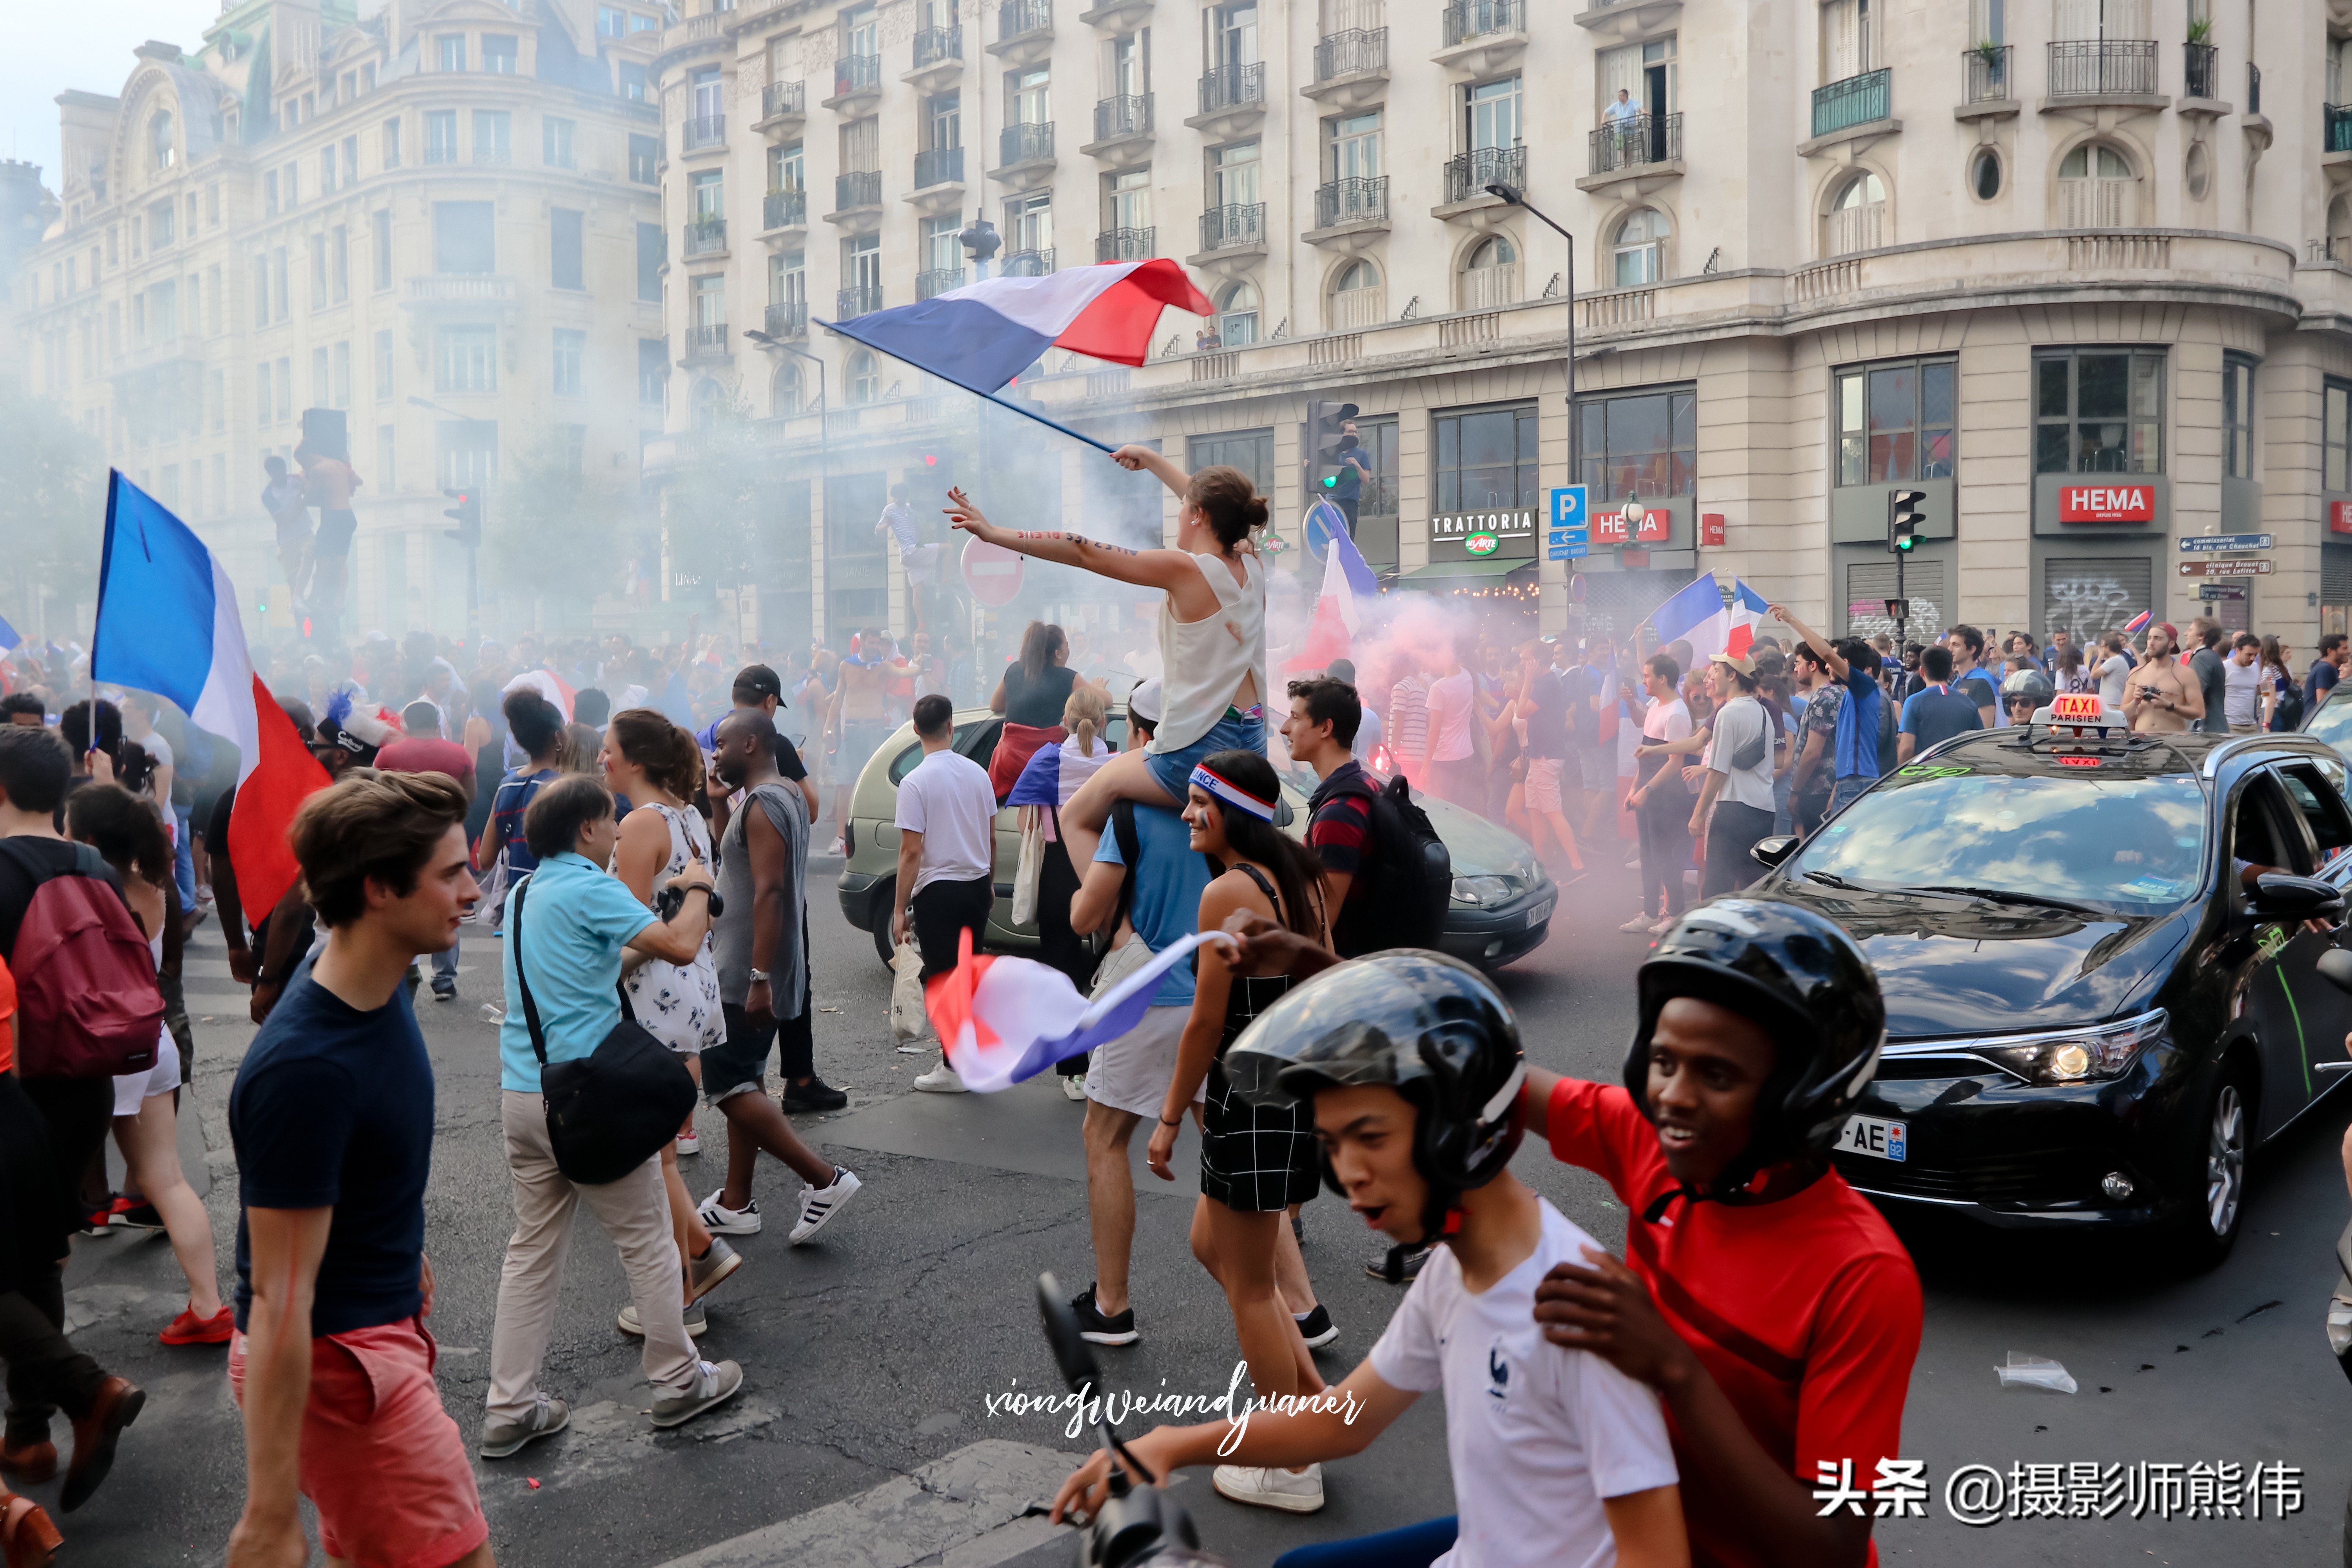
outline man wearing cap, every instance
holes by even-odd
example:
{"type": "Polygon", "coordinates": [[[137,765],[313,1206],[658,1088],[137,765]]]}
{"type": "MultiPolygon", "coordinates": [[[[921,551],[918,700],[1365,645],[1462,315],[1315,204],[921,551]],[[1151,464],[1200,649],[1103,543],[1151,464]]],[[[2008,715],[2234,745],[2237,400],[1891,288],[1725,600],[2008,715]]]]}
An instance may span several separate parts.
{"type": "Polygon", "coordinates": [[[1761,872],[1748,855],[1754,844],[1772,832],[1775,814],[1773,793],[1773,727],[1761,703],[1756,700],[1757,679],[1753,660],[1746,656],[1717,651],[1707,665],[1708,692],[1717,708],[1702,761],[1705,771],[1690,823],[1692,836],[1704,837],[1706,854],[1701,897],[1711,898],[1742,888],[1761,872]]]}
{"type": "MultiPolygon", "coordinates": [[[[732,710],[757,709],[774,722],[782,703],[781,679],[772,668],[762,663],[744,667],[734,678],[730,696],[732,710]]],[[[814,825],[818,814],[818,794],[796,747],[779,729],[774,735],[776,767],[782,778],[796,786],[806,803],[809,819],[814,825]]],[[[713,834],[724,837],[731,797],[713,792],[713,834]]],[[[706,759],[716,755],[719,719],[694,736],[706,759]]]]}
{"type": "Polygon", "coordinates": [[[2147,630],[2144,659],[2126,679],[2123,710],[2133,732],[2180,732],[2190,729],[2205,714],[2201,689],[2194,675],[2183,668],[2176,657],[2178,633],[2170,623],[2158,623],[2147,630]]]}

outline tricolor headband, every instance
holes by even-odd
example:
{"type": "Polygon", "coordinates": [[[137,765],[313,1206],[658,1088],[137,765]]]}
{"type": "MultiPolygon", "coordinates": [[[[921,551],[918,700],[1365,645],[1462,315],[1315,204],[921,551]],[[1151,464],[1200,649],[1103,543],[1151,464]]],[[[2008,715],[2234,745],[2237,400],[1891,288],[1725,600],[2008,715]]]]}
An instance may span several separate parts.
{"type": "Polygon", "coordinates": [[[1203,763],[1197,763],[1188,781],[1223,801],[1269,823],[1275,819],[1276,805],[1251,795],[1211,770],[1203,763]]]}

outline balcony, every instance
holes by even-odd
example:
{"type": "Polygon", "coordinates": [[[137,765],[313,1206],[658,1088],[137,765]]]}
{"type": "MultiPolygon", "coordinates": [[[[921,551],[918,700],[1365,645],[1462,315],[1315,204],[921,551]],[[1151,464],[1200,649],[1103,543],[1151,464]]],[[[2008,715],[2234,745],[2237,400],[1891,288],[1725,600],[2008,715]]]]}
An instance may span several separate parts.
{"type": "Polygon", "coordinates": [[[1826,84],[1813,90],[1811,97],[1811,141],[1800,148],[1801,153],[1822,144],[1823,137],[1847,138],[1844,133],[1891,120],[1891,69],[1885,68],[1826,84]]]}
{"type": "Polygon", "coordinates": [[[1679,112],[1665,115],[1640,114],[1614,121],[1589,133],[1589,176],[1578,181],[1579,187],[1588,191],[1634,181],[1636,191],[1652,187],[1641,182],[1662,181],[1681,174],[1685,169],[1681,142],[1682,116],[1679,112]]]}
{"type": "Polygon", "coordinates": [[[688,153],[723,148],[725,142],[725,122],[723,115],[693,116],[680,121],[680,143],[682,152],[688,153]]]}
{"type": "Polygon", "coordinates": [[[2246,111],[2249,116],[2259,116],[2262,112],[2261,87],[2262,83],[2262,74],[2257,67],[2250,61],[2247,69],[2248,85],[2247,89],[2248,103],[2246,111]]]}
{"type": "Polygon", "coordinates": [[[1313,79],[1300,89],[1308,98],[1339,108],[1360,108],[1381,96],[1381,90],[1389,80],[1387,28],[1353,28],[1319,39],[1313,58],[1313,79]]]}
{"type": "Polygon", "coordinates": [[[1524,146],[1479,148],[1455,156],[1445,163],[1444,203],[1433,210],[1433,216],[1450,219],[1503,206],[1499,199],[1486,193],[1489,184],[1503,183],[1524,188],[1526,178],[1527,154],[1524,146]]]}
{"type": "Polygon", "coordinates": [[[691,359],[731,356],[731,339],[728,323],[722,322],[696,324],[688,329],[686,342],[687,358],[691,359]]]}
{"type": "Polygon", "coordinates": [[[964,268],[959,268],[929,269],[919,272],[916,279],[916,295],[919,301],[930,299],[963,285],[965,281],[964,268]]]}
{"type": "Polygon", "coordinates": [[[1443,47],[1431,58],[1462,78],[1486,75],[1522,57],[1528,43],[1527,0],[1451,0],[1443,12],[1443,47]]]}
{"type": "Polygon", "coordinates": [[[1003,0],[997,9],[997,38],[986,46],[987,52],[1015,65],[1032,64],[1045,58],[1051,49],[1053,32],[1050,0],[1003,0]]]}
{"type": "Polygon", "coordinates": [[[1004,277],[1043,277],[1055,271],[1055,250],[1049,247],[1022,249],[1006,252],[1001,258],[1001,275],[1004,277]]]}
{"type": "Polygon", "coordinates": [[[846,320],[881,310],[883,306],[881,285],[873,284],[843,289],[836,292],[836,320],[846,320]]]}
{"type": "Polygon", "coordinates": [[[424,161],[426,165],[454,164],[459,162],[457,148],[454,143],[428,142],[425,147],[424,161]]]}
{"type": "Polygon", "coordinates": [[[826,215],[826,221],[845,226],[856,232],[868,232],[880,226],[881,175],[878,171],[853,171],[835,175],[835,210],[826,215]]]}
{"type": "Polygon", "coordinates": [[[1200,251],[1187,259],[1189,265],[1206,266],[1221,263],[1246,264],[1250,259],[1266,255],[1265,205],[1258,203],[1214,206],[1202,213],[1200,222],[1200,251]]]}
{"type": "Polygon", "coordinates": [[[2014,45],[2001,45],[1986,47],[1974,47],[1961,51],[1962,80],[1961,102],[1955,111],[1957,120],[1977,120],[2016,114],[2020,107],[2014,93],[2014,45]]]}
{"type": "Polygon", "coordinates": [[[834,94],[824,100],[824,107],[834,109],[859,108],[880,95],[880,56],[877,55],[842,55],[835,60],[834,94]]]}
{"type": "Polygon", "coordinates": [[[764,195],[762,210],[763,230],[768,232],[804,227],[807,221],[806,192],[801,190],[769,192],[764,195]]]}
{"type": "Polygon", "coordinates": [[[1157,256],[1155,227],[1117,227],[1098,235],[1095,246],[1095,256],[1097,263],[1151,259],[1157,256]]]}
{"type": "Polygon", "coordinates": [[[443,274],[407,279],[404,303],[410,307],[468,307],[485,304],[511,305],[518,300],[517,280],[508,276],[490,274],[443,274]]]}
{"type": "Polygon", "coordinates": [[[765,306],[763,330],[772,337],[781,339],[800,339],[807,336],[808,310],[805,300],[782,302],[765,306]]]}
{"type": "Polygon", "coordinates": [[[1000,165],[990,172],[992,178],[1010,184],[1016,189],[1027,189],[1045,183],[1055,164],[1054,121],[1041,122],[1017,122],[1004,127],[1000,134],[1000,165]]]}
{"type": "Polygon", "coordinates": [[[1342,252],[1360,250],[1391,229],[1387,177],[1336,179],[1317,188],[1315,227],[1300,237],[1311,244],[1335,244],[1342,252]]]}
{"type": "Polygon", "coordinates": [[[802,81],[767,83],[761,90],[761,120],[755,129],[764,131],[781,128],[787,122],[805,119],[805,83],[802,81]]]}
{"type": "Polygon", "coordinates": [[[1220,135],[1245,127],[1262,118],[1265,106],[1264,62],[1254,63],[1217,67],[1203,74],[1198,83],[1200,112],[1185,120],[1185,125],[1220,135]]]}
{"type": "Polygon", "coordinates": [[[1153,97],[1150,94],[1117,96],[1098,100],[1095,108],[1094,140],[1079,148],[1080,154],[1096,158],[1117,169],[1140,162],[1149,155],[1153,133],[1153,97]]]}
{"type": "Polygon", "coordinates": [[[478,166],[508,166],[512,163],[510,147],[504,143],[484,143],[478,141],[472,149],[472,163],[478,166]]]}
{"type": "Polygon", "coordinates": [[[685,226],[683,253],[686,258],[691,258],[726,255],[728,249],[726,219],[713,216],[699,219],[685,226]]]}
{"type": "Polygon", "coordinates": [[[2158,83],[2158,44],[2152,40],[2074,40],[2049,42],[2046,108],[2109,104],[2128,107],[2162,108],[2168,101],[2160,95],[2158,83]]]}
{"type": "Polygon", "coordinates": [[[964,182],[964,150],[959,146],[918,152],[914,165],[914,187],[905,199],[925,210],[946,211],[960,207],[964,182]]]}
{"type": "Polygon", "coordinates": [[[2331,104],[2324,104],[2324,121],[2323,154],[2352,153],[2352,105],[2331,104]]]}
{"type": "Polygon", "coordinates": [[[2217,45],[2189,42],[2183,45],[2184,61],[2184,99],[2218,100],[2220,74],[2217,45]]]}
{"type": "Polygon", "coordinates": [[[912,47],[912,67],[900,79],[929,92],[946,86],[960,76],[963,63],[962,28],[959,25],[922,29],[915,34],[912,47]]]}

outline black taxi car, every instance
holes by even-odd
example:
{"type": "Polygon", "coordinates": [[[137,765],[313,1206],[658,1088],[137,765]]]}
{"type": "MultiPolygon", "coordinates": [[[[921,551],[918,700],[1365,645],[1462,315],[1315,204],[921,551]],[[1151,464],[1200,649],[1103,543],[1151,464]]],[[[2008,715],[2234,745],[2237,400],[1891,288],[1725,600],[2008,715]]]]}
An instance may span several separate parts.
{"type": "Polygon", "coordinates": [[[2059,700],[2029,724],[1959,736],[1897,769],[1806,840],[1768,839],[1755,852],[1770,872],[1746,894],[1805,903],[1837,921],[1860,942],[1885,992],[1889,1036],[1872,1087],[1840,1136],[1832,1158],[1852,1184],[1891,1205],[1939,1206],[2001,1227],[2137,1226],[2169,1232],[2195,1261],[2217,1261],[2233,1243],[2242,1213],[2248,1153],[2305,1113],[2344,1076],[2352,1000],[2314,973],[2319,955],[2347,942],[2342,889],[2352,878],[2346,761],[2332,747],[2303,735],[2130,735],[2093,697],[2059,700]]]}

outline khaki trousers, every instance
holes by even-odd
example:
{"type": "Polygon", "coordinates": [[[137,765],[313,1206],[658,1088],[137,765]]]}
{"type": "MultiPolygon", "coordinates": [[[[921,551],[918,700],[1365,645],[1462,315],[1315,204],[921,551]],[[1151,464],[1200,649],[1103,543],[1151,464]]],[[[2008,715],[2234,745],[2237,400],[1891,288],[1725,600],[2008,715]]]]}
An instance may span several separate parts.
{"type": "Polygon", "coordinates": [[[644,1335],[642,1366],[656,1399],[691,1391],[699,1364],[683,1324],[683,1269],[673,1235],[658,1153],[619,1182],[593,1185],[572,1184],[556,1165],[547,1131],[544,1100],[539,1094],[502,1090],[502,1124],[518,1222],[504,1259],[493,1333],[488,1412],[492,1422],[523,1420],[532,1411],[578,1206],[584,1202],[619,1251],[644,1335]]]}

